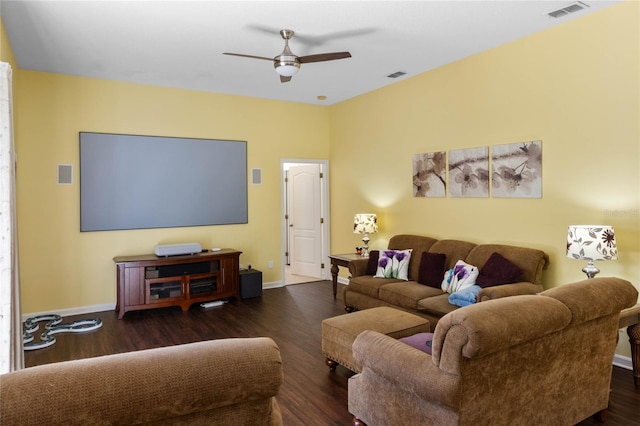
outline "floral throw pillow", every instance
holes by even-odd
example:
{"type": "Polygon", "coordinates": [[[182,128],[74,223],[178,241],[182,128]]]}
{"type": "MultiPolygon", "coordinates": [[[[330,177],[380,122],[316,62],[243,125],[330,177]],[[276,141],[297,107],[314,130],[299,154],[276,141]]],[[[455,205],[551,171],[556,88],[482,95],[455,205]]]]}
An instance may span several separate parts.
{"type": "Polygon", "coordinates": [[[375,277],[384,278],[394,278],[404,280],[408,280],[408,273],[409,263],[412,251],[412,249],[405,250],[380,250],[379,255],[378,266],[376,272],[375,277]]]}
{"type": "Polygon", "coordinates": [[[459,259],[451,270],[446,271],[441,286],[443,292],[452,293],[463,290],[472,286],[475,285],[479,272],[478,268],[459,259]]]}

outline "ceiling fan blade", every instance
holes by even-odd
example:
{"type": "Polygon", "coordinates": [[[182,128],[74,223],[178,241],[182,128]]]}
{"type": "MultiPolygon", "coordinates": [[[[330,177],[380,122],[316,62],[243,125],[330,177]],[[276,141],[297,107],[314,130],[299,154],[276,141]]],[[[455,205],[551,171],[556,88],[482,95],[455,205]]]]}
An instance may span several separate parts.
{"type": "Polygon", "coordinates": [[[285,83],[290,81],[291,80],[291,76],[282,76],[281,74],[280,79],[281,83],[285,83]]]}
{"type": "Polygon", "coordinates": [[[307,63],[327,61],[335,60],[339,59],[350,58],[351,54],[348,52],[335,52],[331,53],[327,53],[301,56],[298,58],[301,63],[307,63]]]}
{"type": "Polygon", "coordinates": [[[374,32],[377,31],[373,28],[364,28],[360,29],[350,30],[322,34],[320,35],[307,35],[296,32],[295,38],[297,42],[305,45],[309,48],[319,47],[332,40],[340,39],[341,38],[354,37],[374,32]]]}
{"type": "Polygon", "coordinates": [[[259,56],[242,54],[232,53],[224,52],[223,54],[227,55],[243,57],[257,59],[265,60],[274,61],[274,58],[263,57],[259,56]]]}

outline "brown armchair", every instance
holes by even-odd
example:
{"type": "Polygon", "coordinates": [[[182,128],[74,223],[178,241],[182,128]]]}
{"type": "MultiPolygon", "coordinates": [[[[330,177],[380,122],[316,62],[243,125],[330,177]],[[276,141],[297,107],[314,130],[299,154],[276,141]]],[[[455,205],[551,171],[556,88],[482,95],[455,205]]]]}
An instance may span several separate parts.
{"type": "Polygon", "coordinates": [[[604,412],[608,405],[612,363],[617,340],[619,311],[636,303],[639,293],[629,282],[615,278],[598,278],[553,288],[537,295],[521,295],[478,303],[449,313],[439,321],[433,337],[432,356],[390,337],[371,331],[362,332],[353,343],[353,356],[362,366],[362,372],[350,378],[348,388],[349,410],[354,416],[354,424],[383,425],[421,424],[426,425],[525,425],[538,424],[573,425],[592,415],[604,412]]]}
{"type": "Polygon", "coordinates": [[[266,337],[213,340],[36,366],[0,376],[0,425],[130,425],[134,424],[157,425],[282,425],[282,416],[275,398],[283,381],[282,364],[279,348],[272,339],[266,337]]]}

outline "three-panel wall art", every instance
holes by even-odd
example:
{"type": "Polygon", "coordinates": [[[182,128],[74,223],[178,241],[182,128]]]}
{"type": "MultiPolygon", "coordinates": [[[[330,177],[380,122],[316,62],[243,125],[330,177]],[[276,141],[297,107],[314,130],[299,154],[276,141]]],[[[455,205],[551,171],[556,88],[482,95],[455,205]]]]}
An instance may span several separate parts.
{"type": "Polygon", "coordinates": [[[465,197],[486,198],[490,196],[497,198],[542,198],[542,140],[534,141],[497,145],[490,147],[470,148],[418,154],[413,155],[413,193],[415,197],[465,197]]]}

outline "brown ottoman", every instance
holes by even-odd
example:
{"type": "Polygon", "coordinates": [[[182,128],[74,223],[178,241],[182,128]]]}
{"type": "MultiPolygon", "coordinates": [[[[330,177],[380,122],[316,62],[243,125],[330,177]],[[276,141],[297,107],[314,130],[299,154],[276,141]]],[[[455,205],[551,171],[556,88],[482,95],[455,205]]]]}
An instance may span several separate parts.
{"type": "Polygon", "coordinates": [[[352,345],[356,337],[364,330],[373,330],[397,339],[424,332],[430,332],[430,326],[428,320],[419,316],[400,310],[388,307],[378,307],[341,315],[323,320],[321,325],[322,345],[322,353],[326,358],[326,362],[332,371],[340,364],[355,372],[361,372],[361,366],[357,364],[352,355],[352,345]]]}

